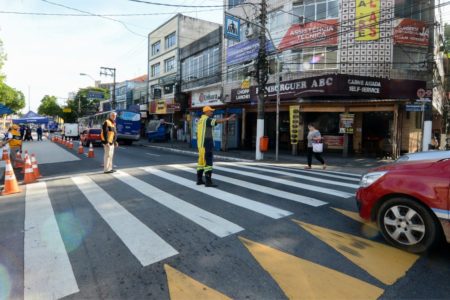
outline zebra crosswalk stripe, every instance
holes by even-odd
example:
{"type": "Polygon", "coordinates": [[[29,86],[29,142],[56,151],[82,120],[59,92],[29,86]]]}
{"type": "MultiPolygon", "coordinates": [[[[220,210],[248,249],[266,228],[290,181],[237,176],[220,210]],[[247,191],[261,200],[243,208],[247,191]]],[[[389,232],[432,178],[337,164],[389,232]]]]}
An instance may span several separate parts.
{"type": "Polygon", "coordinates": [[[146,266],[172,256],[178,254],[176,250],[123,207],[91,179],[87,176],[72,177],[73,181],[84,195],[97,211],[143,266],[146,266]]]}
{"type": "Polygon", "coordinates": [[[45,181],[27,185],[25,200],[24,245],[24,299],[54,299],[61,298],[79,292],[79,290],[59,229],[50,200],[45,181]]]}
{"type": "Polygon", "coordinates": [[[347,176],[337,175],[326,173],[322,171],[318,172],[316,172],[312,170],[306,170],[294,167],[279,166],[267,164],[264,164],[265,167],[276,169],[293,171],[305,174],[310,174],[319,175],[322,177],[326,177],[340,179],[350,181],[358,182],[361,180],[358,178],[353,178],[352,176],[348,177],[347,176]]]}
{"type": "MultiPolygon", "coordinates": [[[[312,198],[272,188],[233,178],[221,175],[215,174],[214,177],[216,180],[220,180],[225,182],[243,187],[249,189],[268,194],[278,197],[305,204],[316,207],[321,206],[327,204],[327,202],[312,198]]],[[[169,165],[172,167],[185,171],[192,173],[196,173],[196,170],[182,165],[169,165]]]]}
{"type": "MultiPolygon", "coordinates": [[[[359,186],[355,184],[353,184],[341,182],[330,180],[309,176],[295,174],[291,172],[287,172],[283,171],[275,170],[264,168],[245,165],[239,164],[233,164],[233,166],[235,166],[239,168],[241,168],[260,171],[289,176],[295,178],[303,179],[305,180],[323,183],[340,186],[353,188],[357,189],[359,186]]],[[[228,165],[228,163],[221,163],[221,165],[228,165]]]]}
{"type": "Polygon", "coordinates": [[[239,206],[275,219],[281,218],[293,214],[291,212],[284,210],[262,203],[246,198],[224,191],[217,192],[217,190],[205,188],[204,186],[197,186],[194,181],[186,179],[182,177],[174,175],[168,173],[157,169],[153,167],[144,167],[140,168],[147,172],[171,181],[197,191],[232,204],[239,206]]]}
{"type": "Polygon", "coordinates": [[[126,173],[120,171],[114,174],[114,177],[132,187],[144,195],[165,206],[171,209],[177,213],[185,217],[219,237],[224,237],[244,230],[245,229],[225,219],[204,210],[180,199],[126,173]]]}
{"type": "Polygon", "coordinates": [[[327,188],[316,186],[312,184],[305,184],[292,181],[271,176],[263,175],[255,173],[238,170],[219,166],[214,166],[215,169],[227,172],[232,173],[238,174],[246,176],[265,180],[295,187],[311,191],[316,192],[327,194],[343,198],[349,198],[354,196],[354,194],[349,193],[327,188]]]}

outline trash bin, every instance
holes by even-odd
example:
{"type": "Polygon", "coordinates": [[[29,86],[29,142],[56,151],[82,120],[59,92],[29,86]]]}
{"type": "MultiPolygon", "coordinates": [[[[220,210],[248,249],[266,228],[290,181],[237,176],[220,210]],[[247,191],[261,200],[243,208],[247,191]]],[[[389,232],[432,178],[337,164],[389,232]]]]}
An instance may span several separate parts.
{"type": "Polygon", "coordinates": [[[268,149],[269,137],[267,136],[262,136],[260,139],[260,151],[262,152],[266,152],[268,149]]]}

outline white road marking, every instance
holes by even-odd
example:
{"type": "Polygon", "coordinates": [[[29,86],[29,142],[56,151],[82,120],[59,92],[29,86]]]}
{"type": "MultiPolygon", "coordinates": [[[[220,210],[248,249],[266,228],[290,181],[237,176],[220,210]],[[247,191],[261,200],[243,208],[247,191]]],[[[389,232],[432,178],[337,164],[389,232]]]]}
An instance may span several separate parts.
{"type": "Polygon", "coordinates": [[[265,167],[278,169],[283,170],[288,170],[296,172],[304,173],[305,174],[309,174],[313,173],[315,175],[319,175],[322,177],[327,177],[332,178],[341,179],[349,181],[359,182],[361,180],[358,178],[353,178],[339,175],[335,175],[327,173],[325,173],[321,171],[315,172],[311,170],[304,170],[302,166],[302,168],[290,167],[275,165],[264,164],[265,167]]]}
{"type": "Polygon", "coordinates": [[[129,212],[100,187],[91,179],[87,175],[71,178],[88,200],[111,228],[139,261],[144,266],[152,264],[172,256],[178,254],[176,250],[129,212]]]}
{"type": "MultiPolygon", "coordinates": [[[[316,207],[321,206],[328,203],[326,202],[309,197],[304,196],[268,187],[229,177],[216,174],[214,174],[214,179],[223,181],[232,184],[237,185],[249,189],[268,194],[278,197],[305,204],[316,207]]],[[[195,174],[197,170],[181,165],[169,165],[172,167],[195,174]]]]}
{"type": "Polygon", "coordinates": [[[219,237],[224,237],[244,230],[245,229],[227,220],[202,209],[196,206],[182,200],[151,185],[126,173],[120,171],[112,175],[118,179],[132,187],[144,195],[165,206],[199,225],[219,237]]]}
{"type": "Polygon", "coordinates": [[[316,192],[327,194],[344,198],[349,198],[354,196],[354,194],[344,192],[337,190],[320,187],[316,186],[312,184],[305,184],[292,181],[284,179],[277,178],[273,176],[268,176],[239,170],[227,168],[219,166],[215,166],[214,169],[220,170],[226,172],[238,174],[251,177],[265,180],[295,187],[311,191],[316,192]]]}
{"type": "MultiPolygon", "coordinates": [[[[231,165],[239,168],[241,168],[272,173],[282,175],[286,175],[295,178],[303,179],[305,180],[317,182],[324,183],[332,185],[336,185],[340,186],[353,188],[355,189],[359,188],[359,185],[330,180],[324,179],[319,178],[311,176],[300,175],[289,172],[275,170],[264,168],[238,164],[231,165]]],[[[230,165],[229,163],[220,163],[220,165],[230,165]]]]}
{"type": "Polygon", "coordinates": [[[127,150],[127,148],[120,146],[118,147],[121,149],[127,150]]]}
{"type": "Polygon", "coordinates": [[[80,291],[79,290],[61,235],[48,194],[46,184],[43,182],[27,185],[25,198],[24,247],[24,299],[59,299],[80,291]]]}
{"type": "Polygon", "coordinates": [[[276,219],[280,218],[293,214],[291,212],[284,210],[265,204],[224,191],[211,188],[207,188],[203,186],[197,186],[195,181],[188,180],[182,177],[170,174],[152,167],[144,167],[140,168],[150,173],[163,178],[197,191],[232,204],[238,206],[242,207],[247,209],[264,215],[276,219]]]}
{"type": "Polygon", "coordinates": [[[149,153],[145,153],[148,155],[153,156],[159,156],[161,155],[149,153]]]}

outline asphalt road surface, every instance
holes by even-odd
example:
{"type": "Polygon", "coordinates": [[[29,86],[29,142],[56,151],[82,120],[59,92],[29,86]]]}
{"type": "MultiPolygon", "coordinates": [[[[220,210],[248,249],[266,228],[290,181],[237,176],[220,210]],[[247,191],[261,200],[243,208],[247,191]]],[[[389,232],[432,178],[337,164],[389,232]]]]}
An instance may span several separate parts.
{"type": "MultiPolygon", "coordinates": [[[[443,244],[429,253],[419,256],[400,251],[388,245],[373,226],[360,220],[357,215],[354,195],[359,181],[359,174],[320,170],[306,171],[298,167],[250,162],[215,161],[213,179],[219,185],[218,189],[195,185],[196,157],[139,146],[122,146],[116,149],[114,160],[116,173],[104,174],[102,168],[103,148],[95,147],[95,158],[87,158],[87,154],[77,154],[77,143],[72,151],[64,146],[46,141],[25,143],[24,149],[37,154],[40,173],[44,176],[37,183],[22,185],[23,193],[0,197],[0,299],[308,299],[448,299],[450,294],[450,246],[443,244]]],[[[15,173],[20,183],[24,175],[15,173]]]]}

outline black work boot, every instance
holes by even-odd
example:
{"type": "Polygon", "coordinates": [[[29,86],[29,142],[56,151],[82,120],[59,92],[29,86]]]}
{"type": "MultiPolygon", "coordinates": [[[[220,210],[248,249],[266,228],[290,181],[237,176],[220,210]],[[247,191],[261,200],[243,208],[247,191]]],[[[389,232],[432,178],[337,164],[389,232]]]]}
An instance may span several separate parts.
{"type": "Polygon", "coordinates": [[[203,170],[197,170],[197,183],[195,184],[199,185],[204,184],[206,183],[202,180],[203,174],[203,170]]]}
{"type": "Polygon", "coordinates": [[[211,177],[212,175],[212,171],[207,171],[209,172],[205,172],[205,178],[206,180],[205,187],[217,187],[218,185],[212,183],[211,177]]]}

